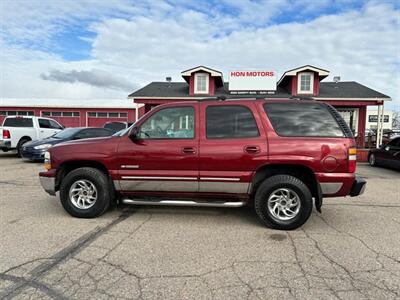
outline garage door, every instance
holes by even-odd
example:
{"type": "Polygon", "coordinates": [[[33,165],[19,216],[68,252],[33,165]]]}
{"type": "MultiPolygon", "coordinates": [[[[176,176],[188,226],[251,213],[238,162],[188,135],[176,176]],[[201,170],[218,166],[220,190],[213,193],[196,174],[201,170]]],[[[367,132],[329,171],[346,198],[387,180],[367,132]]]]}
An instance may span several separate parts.
{"type": "Polygon", "coordinates": [[[60,112],[60,111],[56,112],[48,111],[42,111],[41,115],[43,116],[41,117],[48,117],[53,119],[65,127],[79,127],[80,125],[80,113],[78,112],[70,112],[64,111],[60,112]]]}
{"type": "Polygon", "coordinates": [[[124,122],[128,122],[128,114],[125,112],[88,112],[87,115],[88,122],[88,126],[97,127],[103,127],[105,123],[115,121],[124,122]]]}

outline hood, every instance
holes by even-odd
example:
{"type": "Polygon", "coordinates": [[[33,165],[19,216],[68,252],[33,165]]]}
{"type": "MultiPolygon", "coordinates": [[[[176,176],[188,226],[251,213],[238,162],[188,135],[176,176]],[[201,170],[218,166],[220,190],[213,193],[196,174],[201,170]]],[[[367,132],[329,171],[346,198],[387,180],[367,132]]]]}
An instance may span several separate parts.
{"type": "Polygon", "coordinates": [[[73,140],[62,142],[62,144],[58,144],[57,146],[68,145],[81,145],[96,144],[106,142],[113,137],[111,136],[109,136],[107,137],[89,138],[85,139],[73,140]]]}
{"type": "Polygon", "coordinates": [[[33,141],[29,142],[23,145],[26,147],[33,147],[41,145],[48,144],[54,145],[66,141],[65,139],[49,138],[45,138],[47,139],[33,141]]]}

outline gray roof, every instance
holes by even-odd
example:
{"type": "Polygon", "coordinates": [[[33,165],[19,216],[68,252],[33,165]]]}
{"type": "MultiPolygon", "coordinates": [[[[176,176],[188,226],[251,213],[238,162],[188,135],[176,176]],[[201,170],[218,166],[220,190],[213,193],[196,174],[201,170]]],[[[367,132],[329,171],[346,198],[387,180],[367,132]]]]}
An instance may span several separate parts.
{"type": "MultiPolygon", "coordinates": [[[[390,97],[367,87],[354,81],[349,82],[320,82],[320,92],[317,98],[390,98],[390,97]]],[[[189,85],[185,82],[153,82],[130,94],[128,97],[132,98],[149,97],[166,98],[177,97],[186,97],[190,98],[189,93],[189,85]]],[[[279,86],[278,85],[277,90],[274,94],[262,94],[269,98],[287,98],[292,95],[285,89],[279,86]]],[[[229,93],[229,83],[225,82],[223,87],[216,88],[215,93],[216,96],[220,95],[233,96],[233,95],[229,93]]],[[[241,97],[254,97],[256,94],[240,94],[241,97]]],[[[199,97],[198,95],[191,97],[199,97]]]]}

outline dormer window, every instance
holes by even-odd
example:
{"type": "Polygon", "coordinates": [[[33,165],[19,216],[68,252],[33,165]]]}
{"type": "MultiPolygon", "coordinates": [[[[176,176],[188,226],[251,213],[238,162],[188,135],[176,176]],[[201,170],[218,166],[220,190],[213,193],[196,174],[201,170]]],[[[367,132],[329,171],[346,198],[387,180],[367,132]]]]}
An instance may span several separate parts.
{"type": "Polygon", "coordinates": [[[201,94],[208,94],[209,92],[209,74],[205,73],[195,73],[195,78],[194,76],[195,81],[194,86],[194,93],[201,94]]]}
{"type": "Polygon", "coordinates": [[[313,92],[313,86],[314,78],[314,74],[310,72],[303,72],[298,74],[298,93],[301,94],[312,94],[313,92]]]}

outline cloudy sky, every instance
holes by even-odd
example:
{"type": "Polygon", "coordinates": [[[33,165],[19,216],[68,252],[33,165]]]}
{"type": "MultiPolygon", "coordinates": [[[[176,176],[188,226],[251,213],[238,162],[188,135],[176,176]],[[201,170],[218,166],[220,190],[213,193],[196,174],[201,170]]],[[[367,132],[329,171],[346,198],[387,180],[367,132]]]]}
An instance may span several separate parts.
{"type": "Polygon", "coordinates": [[[129,93],[151,81],[164,81],[166,76],[172,76],[174,81],[181,81],[180,71],[199,65],[204,65],[223,71],[227,78],[227,71],[237,69],[275,69],[279,76],[286,70],[306,64],[310,64],[332,71],[328,80],[339,74],[343,81],[357,81],[393,97],[391,108],[400,110],[400,1],[314,0],[273,0],[259,1],[233,0],[197,1],[85,0],[0,0],[0,97],[23,98],[125,98],[129,93]]]}

